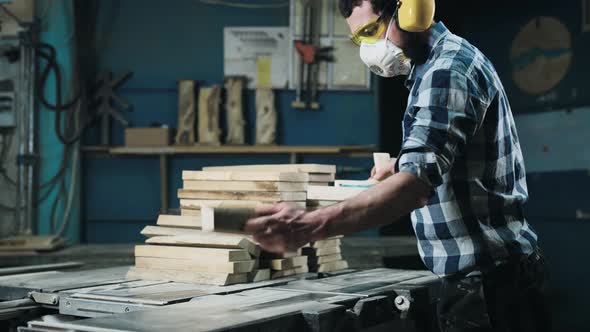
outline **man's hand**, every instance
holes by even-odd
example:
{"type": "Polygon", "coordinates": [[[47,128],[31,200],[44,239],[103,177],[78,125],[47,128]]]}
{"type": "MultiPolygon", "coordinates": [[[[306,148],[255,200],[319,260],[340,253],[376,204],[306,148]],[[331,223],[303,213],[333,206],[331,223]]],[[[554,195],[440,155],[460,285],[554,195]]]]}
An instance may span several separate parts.
{"type": "Polygon", "coordinates": [[[397,159],[396,158],[392,158],[386,167],[380,169],[378,173],[375,166],[372,170],[371,173],[371,178],[369,179],[373,179],[379,181],[380,181],[384,180],[395,173],[395,164],[397,159]]]}
{"type": "Polygon", "coordinates": [[[257,208],[257,217],[247,221],[244,228],[247,233],[253,234],[254,238],[261,246],[265,250],[278,253],[295,250],[309,242],[320,238],[323,227],[321,220],[317,215],[306,211],[306,210],[289,203],[282,203],[272,206],[266,206],[257,208]]]}

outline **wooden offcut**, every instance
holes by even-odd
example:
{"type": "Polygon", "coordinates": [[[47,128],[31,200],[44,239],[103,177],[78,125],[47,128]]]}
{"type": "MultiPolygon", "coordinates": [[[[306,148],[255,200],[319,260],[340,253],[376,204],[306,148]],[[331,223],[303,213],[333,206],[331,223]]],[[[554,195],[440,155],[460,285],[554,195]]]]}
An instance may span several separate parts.
{"type": "Polygon", "coordinates": [[[306,192],[261,192],[239,191],[206,191],[190,190],[178,189],[178,198],[183,199],[219,200],[238,200],[261,201],[306,201],[306,192]]]}
{"type": "Polygon", "coordinates": [[[274,192],[278,191],[289,192],[305,192],[307,189],[307,184],[303,182],[282,182],[260,181],[221,181],[199,180],[184,180],[183,189],[189,190],[208,191],[255,191],[274,192]]]}
{"type": "Polygon", "coordinates": [[[349,267],[347,261],[343,260],[338,260],[340,261],[335,261],[319,265],[317,269],[317,272],[331,272],[346,269],[349,267]]]}
{"type": "Polygon", "coordinates": [[[161,226],[174,227],[186,228],[190,228],[201,229],[201,218],[199,212],[199,216],[189,216],[167,215],[159,215],[157,222],[157,225],[161,226]]]}
{"type": "MultiPolygon", "coordinates": [[[[271,164],[269,165],[248,165],[226,166],[221,166],[203,167],[203,171],[243,171],[274,172],[290,172],[311,173],[336,174],[336,165],[310,164],[271,164]]],[[[316,180],[312,180],[316,182],[329,182],[331,181],[316,180]]]]}
{"type": "Polygon", "coordinates": [[[195,259],[191,260],[183,259],[169,258],[147,257],[137,256],[135,259],[135,266],[139,268],[158,269],[174,270],[198,272],[214,272],[237,273],[244,273],[251,272],[254,267],[255,261],[253,260],[230,262],[226,262],[214,259],[195,259]]]}
{"type": "Polygon", "coordinates": [[[309,270],[308,266],[299,266],[301,267],[296,267],[292,269],[281,270],[275,271],[271,271],[271,279],[281,278],[282,277],[286,277],[298,274],[308,273],[310,271],[309,270]]]}
{"type": "Polygon", "coordinates": [[[296,257],[277,259],[270,260],[268,264],[272,270],[284,270],[302,266],[307,266],[308,259],[307,256],[298,256],[296,257]]]}
{"type": "Polygon", "coordinates": [[[203,231],[214,232],[243,232],[246,221],[256,216],[256,210],[253,208],[230,208],[221,206],[219,207],[209,207],[205,206],[201,208],[202,222],[203,231]]]}
{"type": "Polygon", "coordinates": [[[366,188],[348,188],[325,186],[308,186],[307,194],[307,198],[311,200],[334,201],[340,201],[348,199],[353,197],[357,195],[366,190],[366,188]]]}
{"type": "MultiPolygon", "coordinates": [[[[201,232],[184,235],[174,235],[172,236],[165,234],[167,232],[158,230],[158,234],[146,240],[146,243],[151,244],[155,244],[177,246],[210,248],[235,249],[242,249],[248,251],[252,256],[260,256],[260,247],[251,239],[242,235],[223,233],[213,233],[201,232]]],[[[145,232],[156,233],[154,230],[149,230],[145,232]]]]}
{"type": "Polygon", "coordinates": [[[342,255],[340,254],[332,254],[334,255],[318,256],[309,256],[308,258],[308,262],[310,266],[317,265],[319,265],[336,261],[342,260],[342,255]]]}
{"type": "Polygon", "coordinates": [[[223,286],[247,282],[248,273],[233,274],[229,273],[199,272],[159,269],[152,269],[132,267],[127,274],[127,279],[157,280],[193,283],[223,286]]]}
{"type": "Polygon", "coordinates": [[[309,182],[309,177],[307,173],[289,172],[281,172],[276,170],[272,171],[185,171],[182,172],[182,180],[198,180],[221,181],[263,181],[286,182],[309,182]]]}
{"type": "Polygon", "coordinates": [[[260,270],[255,270],[246,274],[248,275],[247,280],[248,278],[248,282],[258,282],[263,281],[270,280],[271,276],[271,272],[270,269],[258,269],[260,270]]]}
{"type": "Polygon", "coordinates": [[[203,248],[197,247],[185,247],[157,245],[137,245],[135,248],[135,257],[145,257],[168,258],[183,259],[208,260],[216,262],[230,262],[251,260],[251,256],[246,250],[238,249],[203,248]]]}
{"type": "Polygon", "coordinates": [[[209,88],[202,88],[199,90],[198,109],[198,142],[201,144],[205,144],[220,145],[220,134],[221,132],[219,124],[219,117],[221,98],[221,89],[219,85],[214,85],[209,88]]]}
{"type": "Polygon", "coordinates": [[[325,183],[334,182],[335,180],[335,174],[333,173],[328,174],[324,173],[308,173],[309,180],[310,184],[314,182],[318,182],[325,183]]]}
{"type": "Polygon", "coordinates": [[[201,213],[200,209],[191,209],[181,208],[181,216],[185,216],[190,217],[198,216],[200,219],[201,213]]]}

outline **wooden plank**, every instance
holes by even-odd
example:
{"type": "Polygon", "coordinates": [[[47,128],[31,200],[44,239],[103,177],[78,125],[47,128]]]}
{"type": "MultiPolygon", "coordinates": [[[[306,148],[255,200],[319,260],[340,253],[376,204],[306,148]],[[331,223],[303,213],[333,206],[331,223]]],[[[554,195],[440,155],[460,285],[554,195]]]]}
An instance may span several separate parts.
{"type": "MultiPolygon", "coordinates": [[[[157,235],[146,240],[146,243],[151,244],[175,246],[211,248],[232,249],[242,249],[248,251],[251,255],[256,257],[260,255],[260,247],[250,238],[243,235],[224,233],[192,232],[192,234],[182,235],[170,235],[166,234],[166,230],[162,231],[158,230],[161,236],[157,235]]],[[[149,230],[146,232],[156,233],[156,231],[149,230]]],[[[150,228],[154,226],[146,226],[150,228]]]]}
{"type": "Polygon", "coordinates": [[[256,211],[252,208],[230,208],[222,206],[218,207],[209,207],[205,206],[201,208],[202,216],[202,225],[204,231],[214,232],[242,232],[246,221],[256,216],[256,211]]]}
{"type": "MultiPolygon", "coordinates": [[[[197,199],[228,200],[234,200],[267,201],[273,202],[274,201],[305,201],[307,196],[305,192],[262,192],[240,191],[225,191],[221,192],[215,191],[202,191],[178,189],[178,198],[183,199],[197,199]]],[[[322,187],[326,189],[330,187],[322,187]]]]}
{"type": "Polygon", "coordinates": [[[255,172],[225,171],[190,171],[186,170],[182,172],[182,180],[197,180],[220,181],[262,181],[285,182],[309,182],[309,177],[307,173],[289,172],[279,172],[275,171],[255,172]]]}
{"type": "Polygon", "coordinates": [[[334,247],[320,248],[316,248],[304,247],[306,248],[302,248],[304,254],[310,256],[310,255],[315,256],[325,256],[330,255],[337,254],[341,253],[341,247],[334,247]]]}
{"type": "Polygon", "coordinates": [[[41,236],[24,235],[20,236],[16,236],[4,238],[0,239],[0,251],[47,251],[52,250],[63,247],[65,244],[64,240],[53,235],[41,236]]]}
{"type": "Polygon", "coordinates": [[[335,187],[348,188],[364,188],[366,189],[371,187],[379,183],[379,181],[372,179],[368,179],[370,180],[337,180],[333,183],[335,187]]]}
{"type": "MultiPolygon", "coordinates": [[[[272,164],[270,165],[247,165],[227,166],[205,167],[202,169],[205,171],[255,171],[264,172],[268,171],[273,172],[290,172],[313,173],[324,173],[331,174],[336,173],[336,165],[308,164],[272,164]]],[[[323,180],[318,182],[324,182],[323,180]]]]}
{"type": "Polygon", "coordinates": [[[182,208],[181,211],[181,216],[198,216],[200,219],[201,214],[200,209],[190,209],[182,208]]]}
{"type": "Polygon", "coordinates": [[[268,264],[272,270],[284,270],[291,269],[302,266],[307,266],[308,256],[298,256],[296,257],[277,259],[269,260],[268,264]]]}
{"type": "Polygon", "coordinates": [[[201,220],[200,216],[186,217],[188,216],[166,215],[159,215],[157,222],[157,225],[162,226],[175,227],[190,228],[194,228],[198,229],[201,228],[201,220]]]}
{"type": "MultiPolygon", "coordinates": [[[[187,209],[200,210],[202,206],[209,206],[216,207],[222,205],[226,206],[241,207],[257,207],[263,205],[272,205],[280,203],[282,201],[262,201],[240,200],[220,200],[198,199],[180,199],[180,203],[181,209],[187,209]]],[[[307,203],[303,200],[301,201],[291,201],[288,203],[294,204],[300,207],[305,208],[307,203]]]]}
{"type": "Polygon", "coordinates": [[[259,269],[248,273],[248,282],[257,282],[269,280],[271,279],[271,273],[270,269],[259,269]]]}
{"type": "Polygon", "coordinates": [[[317,271],[318,272],[330,272],[347,269],[349,267],[347,261],[343,260],[339,260],[341,261],[335,261],[319,265],[317,271]]]}
{"type": "Polygon", "coordinates": [[[135,258],[135,266],[140,268],[157,269],[174,270],[198,272],[214,272],[237,273],[244,273],[251,272],[254,267],[255,261],[251,260],[230,262],[219,261],[215,259],[179,259],[169,258],[147,257],[139,257],[141,256],[135,258]]]}
{"type": "Polygon", "coordinates": [[[303,255],[302,254],[302,250],[301,248],[295,251],[280,253],[271,253],[266,251],[262,251],[260,257],[261,259],[265,260],[278,259],[285,258],[289,258],[299,256],[303,255]]]}
{"type": "Polygon", "coordinates": [[[135,256],[138,257],[174,258],[178,259],[201,260],[209,260],[221,262],[231,262],[249,260],[252,258],[247,251],[239,249],[200,248],[196,247],[182,247],[174,246],[152,245],[137,245],[135,248],[135,256]]]}
{"type": "Polygon", "coordinates": [[[310,184],[314,182],[320,182],[324,183],[329,182],[334,182],[335,180],[335,174],[333,173],[328,174],[320,173],[308,173],[309,180],[310,184]]]}
{"type": "Polygon", "coordinates": [[[37,272],[50,271],[54,270],[67,269],[77,268],[82,266],[85,264],[81,262],[65,262],[61,263],[43,264],[10,267],[0,268],[0,276],[5,276],[23,274],[27,274],[37,272]]]}
{"type": "Polygon", "coordinates": [[[328,186],[331,184],[328,182],[309,182],[308,185],[321,186],[328,186]]]}
{"type": "Polygon", "coordinates": [[[340,201],[345,200],[355,196],[366,190],[366,188],[346,188],[326,186],[308,186],[307,198],[311,200],[317,200],[340,201]]]}
{"type": "Polygon", "coordinates": [[[208,191],[263,191],[274,192],[278,191],[289,192],[303,192],[307,190],[307,184],[304,182],[283,182],[261,181],[220,181],[198,180],[183,180],[183,189],[189,190],[208,191]]]}
{"type": "Polygon", "coordinates": [[[132,267],[126,276],[130,279],[159,280],[182,282],[223,286],[247,282],[247,273],[234,274],[224,273],[216,273],[196,272],[172,270],[155,269],[151,269],[132,267]]]}
{"type": "Polygon", "coordinates": [[[311,244],[312,249],[313,248],[317,248],[334,247],[338,247],[342,244],[341,243],[340,239],[330,239],[326,240],[323,240],[317,241],[311,244]]]}
{"type": "Polygon", "coordinates": [[[292,269],[281,270],[277,271],[271,271],[271,279],[286,277],[298,274],[308,273],[310,271],[309,270],[308,266],[299,266],[301,267],[296,267],[292,269]]]}
{"type": "Polygon", "coordinates": [[[332,254],[334,255],[316,256],[309,256],[309,260],[308,261],[310,266],[319,265],[336,261],[342,260],[342,258],[341,254],[332,254]]]}

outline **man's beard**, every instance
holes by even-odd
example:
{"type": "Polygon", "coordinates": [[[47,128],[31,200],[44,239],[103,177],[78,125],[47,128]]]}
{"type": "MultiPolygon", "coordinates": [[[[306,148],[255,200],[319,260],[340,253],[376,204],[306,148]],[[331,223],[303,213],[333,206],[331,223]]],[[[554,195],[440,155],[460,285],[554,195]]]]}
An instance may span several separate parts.
{"type": "Polygon", "coordinates": [[[415,65],[419,65],[424,64],[428,60],[430,53],[430,48],[427,41],[428,37],[424,34],[418,33],[412,33],[404,31],[402,37],[404,41],[404,47],[402,48],[404,55],[408,57],[415,65]]]}

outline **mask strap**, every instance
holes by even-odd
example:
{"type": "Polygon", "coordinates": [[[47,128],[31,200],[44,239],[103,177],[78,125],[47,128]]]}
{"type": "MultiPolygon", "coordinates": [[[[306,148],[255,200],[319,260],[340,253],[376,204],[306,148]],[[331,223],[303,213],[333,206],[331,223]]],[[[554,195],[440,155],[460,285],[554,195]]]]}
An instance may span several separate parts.
{"type": "Polygon", "coordinates": [[[392,22],[394,21],[394,17],[393,15],[390,19],[390,21],[388,25],[385,37],[385,40],[387,40],[390,32],[392,22]]]}

